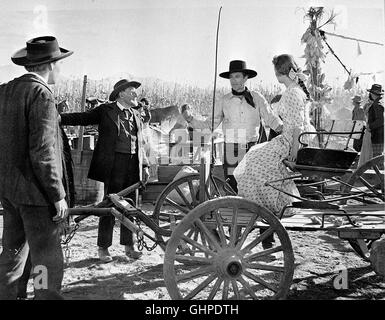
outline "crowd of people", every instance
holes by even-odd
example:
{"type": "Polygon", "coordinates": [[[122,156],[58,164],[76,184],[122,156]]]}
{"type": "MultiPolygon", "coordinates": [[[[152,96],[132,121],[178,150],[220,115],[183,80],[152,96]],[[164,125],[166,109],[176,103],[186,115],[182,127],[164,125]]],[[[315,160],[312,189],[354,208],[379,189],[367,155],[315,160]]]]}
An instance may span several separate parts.
{"type": "MultiPolygon", "coordinates": [[[[0,199],[4,209],[3,214],[4,225],[2,243],[3,250],[0,256],[0,300],[26,297],[26,283],[31,272],[35,275],[43,265],[48,279],[43,286],[34,286],[35,299],[61,299],[61,287],[63,276],[63,255],[60,242],[63,227],[68,215],[68,207],[74,206],[70,153],[61,126],[74,125],[98,125],[99,135],[87,177],[104,183],[106,194],[115,193],[141,180],[145,183],[149,178],[149,165],[144,149],[142,132],[144,123],[149,121],[148,107],[143,109],[143,114],[138,109],[139,104],[136,90],[142,85],[136,81],[120,80],[115,84],[108,101],[85,112],[75,113],[59,113],[50,85],[54,85],[59,75],[62,60],[74,52],[60,47],[55,37],[36,37],[27,42],[25,47],[15,53],[11,58],[14,63],[25,68],[28,73],[0,86],[0,199]]],[[[230,80],[231,91],[223,96],[215,106],[214,119],[200,120],[193,116],[186,104],[181,111],[189,128],[211,129],[212,120],[216,129],[221,124],[224,137],[224,174],[232,189],[240,195],[255,202],[276,214],[293,201],[291,197],[266,185],[266,181],[288,177],[289,172],[282,161],[286,159],[295,161],[299,146],[298,137],[301,132],[315,130],[311,125],[309,109],[311,97],[306,87],[306,78],[292,56],[286,53],[273,58],[273,70],[279,83],[284,85],[285,91],[269,103],[261,93],[248,89],[246,85],[247,80],[257,76],[257,71],[247,68],[245,60],[234,60],[229,63],[229,69],[218,76],[230,80]],[[263,130],[263,125],[270,128],[269,137],[263,130]]],[[[354,148],[362,153],[367,152],[369,157],[382,154],[384,146],[382,87],[375,83],[369,90],[369,100],[361,108],[362,98],[357,96],[353,98],[352,120],[365,120],[367,125],[364,137],[355,141],[354,148]],[[364,151],[368,145],[364,141],[370,141],[370,150],[364,151]]],[[[104,262],[113,261],[108,249],[111,245],[115,220],[113,216],[103,216],[99,221],[97,246],[100,260],[104,262]]],[[[131,231],[121,224],[120,241],[128,258],[139,259],[142,254],[135,250],[135,239],[131,231]]],[[[295,184],[292,180],[285,180],[282,187],[288,193],[299,194],[295,184]]],[[[263,241],[264,249],[270,248],[274,239],[271,235],[263,241]]],[[[137,201],[137,193],[129,194],[134,205],[137,201]]],[[[148,101],[141,101],[143,105],[148,105],[148,101]]]]}

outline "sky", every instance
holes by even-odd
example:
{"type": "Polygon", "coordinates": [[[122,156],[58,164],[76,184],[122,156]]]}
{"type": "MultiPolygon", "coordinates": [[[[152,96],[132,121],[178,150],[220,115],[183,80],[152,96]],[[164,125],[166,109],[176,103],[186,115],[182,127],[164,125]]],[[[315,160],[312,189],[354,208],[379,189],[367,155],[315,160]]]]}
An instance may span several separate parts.
{"type": "MultiPolygon", "coordinates": [[[[274,86],[276,82],[271,61],[274,55],[291,52],[300,65],[304,65],[303,53],[305,46],[299,42],[308,25],[308,21],[304,20],[305,9],[312,5],[323,5],[328,10],[334,9],[338,14],[336,26],[324,27],[326,31],[360,39],[384,43],[384,0],[332,0],[328,1],[304,0],[170,0],[65,0],[0,0],[1,19],[0,24],[0,67],[11,75],[24,72],[22,68],[13,66],[10,57],[17,50],[25,46],[25,42],[32,37],[43,35],[53,35],[57,37],[60,45],[75,52],[71,57],[65,60],[62,71],[64,75],[80,77],[85,74],[92,79],[111,77],[126,73],[139,77],[149,77],[203,87],[212,86],[214,81],[216,29],[219,7],[222,6],[218,45],[218,73],[228,70],[229,61],[236,59],[246,60],[248,68],[258,71],[258,76],[251,80],[253,85],[274,86]]],[[[344,64],[355,73],[371,73],[359,79],[369,86],[373,81],[384,83],[384,47],[360,43],[361,55],[357,56],[357,42],[329,36],[327,40],[344,64]]],[[[325,64],[321,66],[326,75],[326,82],[335,85],[343,85],[348,76],[342,67],[332,55],[328,53],[325,64]]],[[[217,86],[228,86],[228,80],[217,77],[217,86]]]]}

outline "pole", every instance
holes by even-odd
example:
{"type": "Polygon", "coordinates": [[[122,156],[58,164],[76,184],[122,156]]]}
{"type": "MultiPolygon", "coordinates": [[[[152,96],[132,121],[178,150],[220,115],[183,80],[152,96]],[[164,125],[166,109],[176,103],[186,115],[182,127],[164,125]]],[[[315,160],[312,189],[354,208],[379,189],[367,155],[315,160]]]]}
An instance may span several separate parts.
{"type": "MultiPolygon", "coordinates": [[[[87,81],[87,75],[84,75],[83,86],[81,102],[81,112],[84,112],[85,110],[86,95],[87,81]]],[[[80,126],[79,130],[78,145],[78,151],[81,152],[83,151],[83,142],[84,126],[80,126]]],[[[81,160],[81,157],[80,158],[81,160]]]]}
{"type": "Polygon", "coordinates": [[[216,34],[216,43],[215,58],[215,62],[214,83],[213,96],[212,107],[212,111],[211,132],[211,156],[210,171],[210,175],[213,171],[215,159],[214,154],[214,138],[213,134],[214,130],[214,124],[215,106],[216,88],[217,72],[217,68],[218,48],[219,28],[220,26],[220,19],[222,7],[220,7],[218,15],[217,27],[216,34]]]}

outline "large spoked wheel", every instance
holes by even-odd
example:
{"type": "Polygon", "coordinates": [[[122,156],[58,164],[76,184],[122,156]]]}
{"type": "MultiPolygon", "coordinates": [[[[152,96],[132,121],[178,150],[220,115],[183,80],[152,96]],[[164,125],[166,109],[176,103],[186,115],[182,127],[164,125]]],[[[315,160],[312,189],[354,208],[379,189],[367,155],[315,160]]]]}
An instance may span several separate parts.
{"type": "MultiPolygon", "coordinates": [[[[157,234],[157,239],[161,247],[165,250],[166,242],[172,231],[187,214],[199,204],[199,192],[200,174],[190,174],[178,179],[167,186],[158,197],[154,209],[152,217],[155,222],[166,232],[168,233],[168,236],[157,234]]],[[[205,190],[206,192],[206,199],[211,199],[228,195],[235,195],[235,193],[225,181],[215,176],[209,177],[205,190]]],[[[194,231],[195,236],[199,232],[197,227],[194,231]]]]}
{"type": "Polygon", "coordinates": [[[342,194],[354,194],[361,195],[354,199],[366,203],[384,203],[385,199],[384,188],[384,155],[380,155],[366,162],[359,167],[350,177],[342,187],[342,194]],[[361,194],[365,194],[362,197],[361,194]]]}
{"type": "Polygon", "coordinates": [[[168,242],[165,255],[163,272],[166,286],[171,299],[285,299],[291,285],[294,271],[294,255],[290,239],[287,232],[275,215],[253,202],[236,196],[227,196],[202,203],[191,211],[177,226],[168,242]],[[272,234],[276,237],[272,248],[264,250],[262,246],[262,241],[272,234]],[[261,235],[256,223],[263,221],[266,230],[261,235]],[[200,232],[194,239],[191,231],[193,227],[198,225],[200,232]],[[185,250],[180,250],[180,243],[185,243],[185,250]]]}
{"type": "MultiPolygon", "coordinates": [[[[346,185],[342,186],[342,194],[363,194],[365,195],[356,197],[354,200],[369,204],[384,204],[385,199],[384,190],[384,155],[380,155],[362,164],[351,176],[348,180],[346,185]]],[[[370,248],[374,240],[372,239],[349,239],[348,242],[357,254],[365,260],[369,262],[370,248]]],[[[341,203],[346,204],[346,200],[341,203]]]]}

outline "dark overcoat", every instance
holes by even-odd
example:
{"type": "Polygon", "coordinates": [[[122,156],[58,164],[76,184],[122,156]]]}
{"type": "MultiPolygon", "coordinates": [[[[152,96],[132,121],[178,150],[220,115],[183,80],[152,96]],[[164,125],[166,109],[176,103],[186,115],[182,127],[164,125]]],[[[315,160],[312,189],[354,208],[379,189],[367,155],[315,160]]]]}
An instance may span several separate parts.
{"type": "Polygon", "coordinates": [[[63,175],[62,158],[62,143],[58,121],[59,117],[52,92],[46,83],[36,75],[28,73],[0,86],[0,198],[6,198],[16,203],[27,205],[47,206],[64,198],[66,194],[62,182],[63,175]]]}
{"type": "MultiPolygon", "coordinates": [[[[116,144],[120,130],[119,111],[117,104],[114,102],[100,105],[95,108],[85,112],[75,113],[65,113],[61,114],[61,125],[79,125],[83,126],[90,125],[98,125],[98,138],[92,158],[88,174],[88,178],[103,182],[108,182],[113,168],[116,144]]],[[[149,163],[145,154],[143,138],[142,134],[143,128],[143,124],[140,119],[140,115],[137,110],[132,109],[138,130],[137,138],[138,144],[139,171],[140,179],[142,179],[142,168],[148,166],[149,163]]]]}
{"type": "Polygon", "coordinates": [[[384,107],[381,98],[377,98],[373,103],[369,109],[368,114],[368,125],[371,132],[371,139],[373,144],[379,144],[384,143],[384,107]]]}

